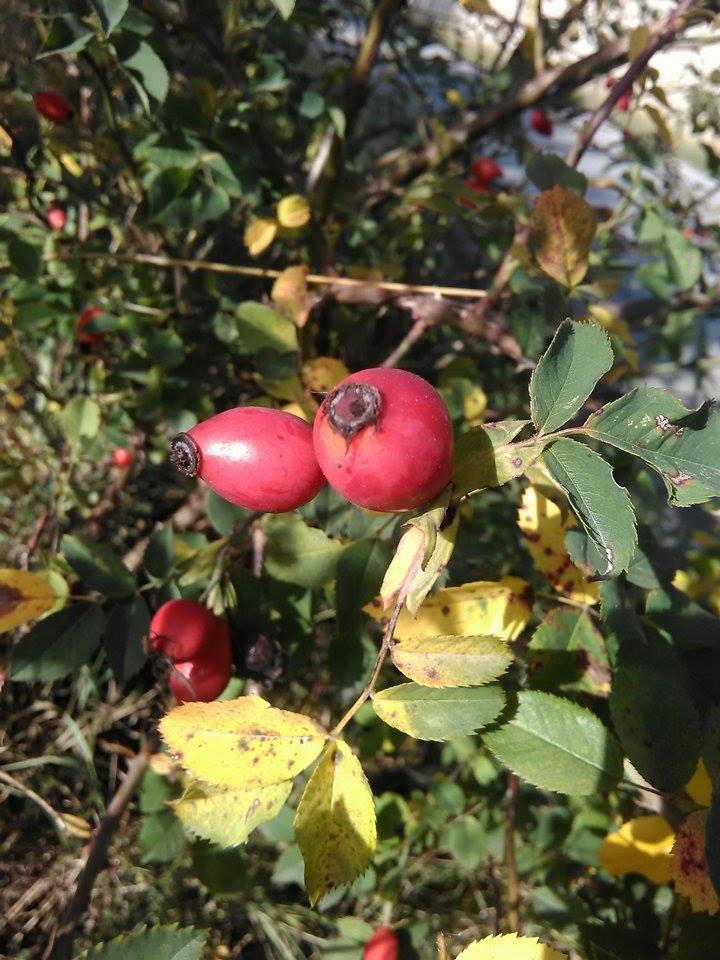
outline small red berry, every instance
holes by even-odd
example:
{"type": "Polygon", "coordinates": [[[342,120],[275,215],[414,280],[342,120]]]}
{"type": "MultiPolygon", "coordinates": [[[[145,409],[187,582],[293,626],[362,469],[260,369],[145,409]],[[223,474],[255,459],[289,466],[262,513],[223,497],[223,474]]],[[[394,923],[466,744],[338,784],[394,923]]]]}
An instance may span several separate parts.
{"type": "Polygon", "coordinates": [[[623,112],[628,112],[630,108],[632,99],[632,91],[627,91],[621,95],[615,105],[617,109],[623,112]]]}
{"type": "Polygon", "coordinates": [[[43,91],[36,94],[34,100],[37,111],[43,116],[50,120],[60,123],[64,122],[69,116],[72,111],[71,105],[64,96],[52,91],[43,91]]]}
{"type": "Polygon", "coordinates": [[[184,661],[196,657],[202,653],[214,642],[215,638],[228,630],[226,621],[216,616],[203,605],[195,601],[183,599],[173,599],[163,604],[153,615],[149,630],[149,642],[151,649],[168,657],[174,661],[184,661]]]}
{"type": "Polygon", "coordinates": [[[114,466],[120,469],[126,469],[133,463],[134,457],[132,450],[125,448],[115,448],[112,453],[112,459],[114,466]]]}
{"type": "Polygon", "coordinates": [[[609,89],[613,87],[615,82],[615,80],[612,76],[608,76],[605,81],[605,86],[609,89]]]}
{"type": "Polygon", "coordinates": [[[49,227],[53,230],[59,231],[64,229],[67,218],[65,210],[58,206],[53,206],[49,208],[47,215],[47,222],[49,227]]]}
{"type": "Polygon", "coordinates": [[[442,398],[430,384],[417,375],[397,369],[371,368],[349,376],[327,395],[315,418],[313,434],[317,460],[330,485],[352,502],[368,509],[384,512],[411,510],[432,500],[449,482],[452,468],[453,434],[450,418],[442,398]]]}
{"type": "Polygon", "coordinates": [[[553,131],[553,125],[552,121],[544,111],[538,108],[532,111],[530,121],[533,128],[538,134],[545,136],[550,136],[553,131]]]}
{"type": "Polygon", "coordinates": [[[399,953],[399,939],[394,930],[385,927],[376,929],[364,947],[363,956],[363,960],[397,960],[399,953]]]}
{"type": "MultiPolygon", "coordinates": [[[[463,185],[474,193],[479,194],[487,194],[491,192],[487,183],[479,181],[473,178],[464,180],[463,185]]],[[[475,209],[478,207],[478,203],[466,197],[460,197],[459,200],[461,204],[471,209],[475,209]]]]}
{"type": "Polygon", "coordinates": [[[89,307],[83,311],[78,319],[76,330],[76,335],[78,342],[96,348],[102,344],[103,339],[103,335],[98,332],[86,331],[85,329],[94,317],[100,315],[105,311],[98,307],[89,307]]]}
{"type": "Polygon", "coordinates": [[[289,413],[264,407],[237,407],[220,413],[198,424],[186,433],[182,433],[171,440],[171,460],[180,471],[189,476],[199,476],[220,496],[247,509],[268,513],[278,513],[293,510],[314,498],[324,484],[324,478],[314,455],[311,426],[301,418],[289,413]]]}
{"type": "Polygon", "coordinates": [[[502,170],[495,160],[486,156],[481,156],[474,159],[472,163],[472,171],[475,179],[482,183],[488,183],[502,176],[502,170]]]}

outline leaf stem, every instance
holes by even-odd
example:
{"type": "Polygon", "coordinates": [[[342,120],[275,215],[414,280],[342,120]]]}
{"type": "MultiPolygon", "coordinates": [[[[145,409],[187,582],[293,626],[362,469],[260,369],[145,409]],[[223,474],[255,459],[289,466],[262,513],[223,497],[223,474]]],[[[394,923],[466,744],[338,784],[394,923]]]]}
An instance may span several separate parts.
{"type": "Polygon", "coordinates": [[[390,648],[396,626],[405,601],[405,592],[401,592],[385,629],[376,660],[369,678],[360,694],[331,732],[331,736],[335,736],[343,729],[373,692],[382,668],[390,648]]]}

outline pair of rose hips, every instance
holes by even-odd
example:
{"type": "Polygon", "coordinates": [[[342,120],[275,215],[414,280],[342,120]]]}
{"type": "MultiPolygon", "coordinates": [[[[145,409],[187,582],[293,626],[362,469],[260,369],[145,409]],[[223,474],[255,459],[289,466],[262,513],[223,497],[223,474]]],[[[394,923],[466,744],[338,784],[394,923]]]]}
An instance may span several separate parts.
{"type": "MultiPolygon", "coordinates": [[[[472,176],[464,181],[464,185],[469,189],[476,193],[486,194],[490,192],[491,188],[491,183],[502,176],[502,170],[495,160],[489,157],[483,156],[479,156],[474,159],[471,166],[472,176]]],[[[472,206],[468,201],[465,205],[472,206]]]]}
{"type": "Polygon", "coordinates": [[[325,397],[312,426],[293,414],[262,407],[240,407],[221,412],[171,440],[171,459],[183,474],[200,477],[222,498],[251,510],[270,514],[292,510],[312,500],[326,481],[350,502],[370,510],[385,512],[412,510],[432,500],[451,480],[454,430],[446,407],[438,392],[422,378],[406,371],[373,367],[348,376],[325,397]]]}
{"type": "Polygon", "coordinates": [[[61,123],[68,119],[72,111],[72,107],[66,98],[62,95],[53,91],[41,91],[36,94],[34,99],[36,110],[43,116],[51,121],[61,123]]]}
{"type": "Polygon", "coordinates": [[[151,650],[167,658],[173,664],[168,679],[170,690],[179,702],[214,700],[224,689],[229,681],[232,663],[232,653],[230,631],[226,621],[215,615],[200,603],[183,599],[174,599],[163,604],[156,612],[151,620],[149,632],[149,643],[151,650]]]}

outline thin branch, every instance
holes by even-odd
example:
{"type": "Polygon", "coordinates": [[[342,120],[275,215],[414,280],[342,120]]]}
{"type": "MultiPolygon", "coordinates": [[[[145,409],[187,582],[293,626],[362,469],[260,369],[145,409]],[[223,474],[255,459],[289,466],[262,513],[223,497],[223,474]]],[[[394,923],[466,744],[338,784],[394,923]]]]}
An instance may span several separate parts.
{"type": "Polygon", "coordinates": [[[505,803],[505,862],[507,874],[507,895],[508,905],[507,916],[508,926],[511,932],[522,933],[522,926],[519,909],[520,903],[520,890],[515,845],[516,811],[519,783],[517,775],[511,772],[508,775],[505,803]]]}
{"type": "Polygon", "coordinates": [[[409,351],[415,343],[419,341],[425,333],[429,325],[424,319],[417,319],[412,325],[401,341],[381,364],[382,367],[390,368],[396,366],[409,351]]]}
{"type": "Polygon", "coordinates": [[[96,878],[101,871],[106,866],[109,847],[121,817],[137,789],[148,764],[151,753],[148,747],[134,758],[129,764],[126,777],[113,797],[105,813],[101,816],[98,828],[91,842],[87,858],[79,876],[75,891],[66,907],[61,921],[54,938],[45,953],[44,960],[70,960],[76,927],[87,907],[96,878]]]}
{"type": "Polygon", "coordinates": [[[594,113],[566,159],[568,166],[575,167],[591,143],[598,129],[608,118],[619,99],[632,88],[634,82],[640,75],[656,52],[673,40],[677,34],[685,25],[684,17],[695,7],[696,0],[682,0],[666,19],[645,47],[631,63],[622,77],[617,80],[611,88],[607,98],[594,113]]]}

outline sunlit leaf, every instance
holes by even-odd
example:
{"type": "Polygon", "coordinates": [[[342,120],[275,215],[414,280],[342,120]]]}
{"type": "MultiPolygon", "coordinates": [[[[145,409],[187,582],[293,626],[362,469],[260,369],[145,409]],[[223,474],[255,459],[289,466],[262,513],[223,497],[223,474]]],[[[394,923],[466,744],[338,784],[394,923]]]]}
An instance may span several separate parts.
{"type": "Polygon", "coordinates": [[[199,782],[192,783],[180,799],[172,804],[173,811],[188,831],[197,836],[211,841],[223,847],[231,847],[243,844],[256,827],[274,818],[281,810],[290,793],[292,781],[288,780],[283,782],[264,787],[245,790],[199,782]]]}
{"type": "Polygon", "coordinates": [[[250,222],[247,226],[244,233],[243,240],[244,244],[251,256],[258,256],[271,245],[275,237],[278,225],[276,221],[266,218],[258,218],[250,222]]]}
{"type": "Polygon", "coordinates": [[[603,840],[599,856],[601,866],[613,875],[639,874],[656,884],[669,883],[671,876],[671,859],[670,855],[675,837],[673,829],[663,817],[654,815],[636,817],[624,823],[619,830],[609,834],[603,840]]]}
{"type": "Polygon", "coordinates": [[[531,219],[531,247],[539,265],[548,276],[570,289],[582,281],[587,271],[590,247],[597,227],[597,222],[592,207],[576,193],[559,184],[540,194],[535,202],[531,219]]]}
{"type": "Polygon", "coordinates": [[[10,630],[23,623],[36,619],[51,610],[55,605],[57,597],[49,581],[36,573],[3,567],[0,571],[0,633],[10,630]]]}
{"type": "Polygon", "coordinates": [[[459,954],[457,960],[566,960],[565,955],[540,942],[537,938],[521,936],[515,933],[487,937],[481,940],[473,942],[459,954]]]}
{"type": "Polygon", "coordinates": [[[482,685],[500,676],[512,661],[513,655],[507,643],[495,637],[479,636],[439,636],[419,639],[411,638],[395,641],[391,649],[392,658],[397,669],[410,679],[424,686],[439,688],[474,686],[482,685]]]}
{"type": "Polygon", "coordinates": [[[305,226],[309,221],[311,216],[311,212],[309,204],[306,198],[300,195],[291,195],[281,199],[277,205],[277,219],[280,225],[285,228],[296,229],[305,226]]]}
{"type": "Polygon", "coordinates": [[[411,682],[381,690],[373,696],[373,705],[378,716],[391,726],[418,739],[442,741],[470,734],[496,720],[504,705],[504,695],[498,684],[471,688],[434,689],[411,682]]]}

